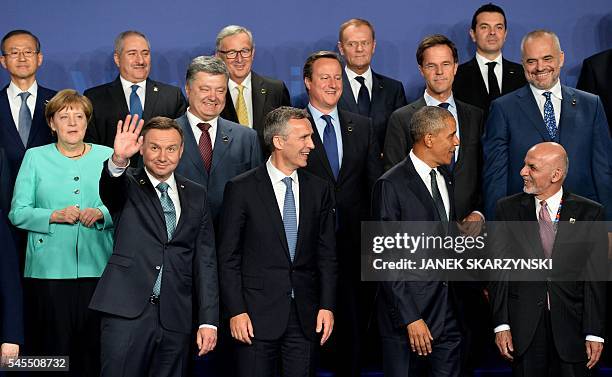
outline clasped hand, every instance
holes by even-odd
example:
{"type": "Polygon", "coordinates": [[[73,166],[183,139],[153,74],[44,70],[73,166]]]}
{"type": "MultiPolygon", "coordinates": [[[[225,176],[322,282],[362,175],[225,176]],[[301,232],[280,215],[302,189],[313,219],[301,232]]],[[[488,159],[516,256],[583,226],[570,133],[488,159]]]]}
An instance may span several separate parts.
{"type": "Polygon", "coordinates": [[[63,209],[56,210],[52,212],[50,220],[51,223],[60,223],[75,224],[76,222],[80,222],[87,227],[92,227],[96,221],[103,219],[103,213],[97,208],[86,208],[81,210],[76,206],[70,206],[63,209]]]}

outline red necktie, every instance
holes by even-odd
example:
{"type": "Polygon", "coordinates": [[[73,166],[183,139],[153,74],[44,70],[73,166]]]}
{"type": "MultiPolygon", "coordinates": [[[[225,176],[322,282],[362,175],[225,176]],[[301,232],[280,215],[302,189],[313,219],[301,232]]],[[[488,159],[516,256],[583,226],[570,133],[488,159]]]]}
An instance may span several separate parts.
{"type": "Polygon", "coordinates": [[[211,126],[210,124],[206,123],[198,123],[197,126],[202,132],[199,139],[198,145],[200,154],[207,172],[211,172],[210,171],[212,160],[212,145],[210,136],[208,132],[211,126]]]}

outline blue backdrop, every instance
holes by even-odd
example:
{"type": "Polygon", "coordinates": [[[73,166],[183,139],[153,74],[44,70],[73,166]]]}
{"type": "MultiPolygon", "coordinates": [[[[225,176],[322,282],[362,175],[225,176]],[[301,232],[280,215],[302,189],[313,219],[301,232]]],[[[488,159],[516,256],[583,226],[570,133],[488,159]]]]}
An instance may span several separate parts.
{"type": "MultiPolygon", "coordinates": [[[[415,51],[418,41],[427,34],[444,33],[457,44],[461,62],[468,60],[475,51],[467,33],[472,14],[484,1],[422,1],[360,0],[331,2],[327,0],[295,1],[254,1],[240,0],[212,2],[191,0],[165,1],[79,1],[69,0],[41,1],[3,0],[0,35],[17,28],[26,28],[39,35],[45,60],[37,78],[42,85],[56,89],[71,87],[80,90],[113,80],[117,74],[112,58],[113,40],[118,33],[127,29],[136,29],[146,33],[152,44],[152,78],[183,87],[186,65],[193,56],[213,53],[216,33],[227,24],[242,24],[253,31],[256,47],[254,71],[284,80],[295,99],[304,92],[301,71],[304,60],[314,50],[336,48],[338,26],[348,18],[361,17],[370,20],[376,28],[377,47],[372,66],[376,71],[398,79],[404,83],[409,100],[416,99],[422,92],[422,80],[417,70],[415,51]]],[[[559,34],[566,59],[562,74],[562,82],[574,87],[582,60],[596,52],[612,47],[612,2],[608,0],[566,1],[552,0],[517,0],[497,2],[506,10],[509,32],[504,51],[504,57],[519,61],[521,36],[534,28],[548,28],[559,34]]],[[[9,80],[3,69],[0,75],[2,84],[9,80]]]]}

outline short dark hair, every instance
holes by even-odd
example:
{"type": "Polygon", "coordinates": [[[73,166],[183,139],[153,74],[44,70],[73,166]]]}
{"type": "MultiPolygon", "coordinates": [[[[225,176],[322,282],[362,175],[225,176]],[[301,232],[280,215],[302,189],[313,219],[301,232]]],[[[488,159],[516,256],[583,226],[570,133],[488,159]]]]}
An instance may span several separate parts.
{"type": "Polygon", "coordinates": [[[475,12],[472,18],[471,25],[471,30],[475,31],[477,24],[477,17],[479,14],[484,12],[499,13],[503,16],[504,20],[504,27],[507,28],[507,22],[505,14],[503,9],[499,6],[492,3],[487,3],[478,8],[475,12]]]}
{"type": "Polygon", "coordinates": [[[4,48],[6,40],[14,36],[21,35],[28,35],[34,39],[36,46],[36,52],[39,53],[41,49],[41,47],[39,39],[31,32],[27,30],[20,29],[16,29],[9,32],[2,38],[0,45],[0,48],[2,51],[3,56],[6,52],[4,48]]]}
{"type": "Polygon", "coordinates": [[[458,54],[457,49],[454,43],[447,37],[441,34],[436,34],[425,37],[419,44],[416,53],[416,57],[418,65],[422,67],[424,51],[429,48],[439,45],[446,45],[451,49],[453,57],[454,62],[457,63],[458,61],[458,54]]]}
{"type": "Polygon", "coordinates": [[[315,61],[325,58],[333,59],[337,61],[342,68],[342,63],[337,53],[331,51],[327,51],[323,50],[324,51],[318,51],[313,53],[307,58],[303,68],[303,78],[312,79],[312,67],[315,61]]]}
{"type": "Polygon", "coordinates": [[[282,106],[266,114],[264,122],[264,127],[263,131],[264,143],[269,151],[274,151],[274,147],[273,140],[274,136],[280,136],[287,137],[287,124],[292,119],[308,119],[308,112],[305,110],[286,106],[282,106]]]}
{"type": "Polygon", "coordinates": [[[375,41],[375,31],[373,25],[368,21],[364,19],[358,18],[352,18],[341,24],[339,31],[339,34],[338,41],[342,43],[343,33],[347,27],[352,26],[356,26],[354,27],[362,26],[366,26],[370,29],[373,41],[374,39],[375,41]]]}
{"type": "Polygon", "coordinates": [[[157,116],[152,118],[144,124],[140,135],[144,137],[148,131],[152,129],[165,130],[169,130],[173,129],[177,131],[181,138],[181,143],[183,143],[184,136],[183,131],[179,124],[173,119],[161,116],[157,116]]]}
{"type": "Polygon", "coordinates": [[[438,106],[424,106],[414,113],[410,121],[410,134],[414,143],[415,143],[421,140],[428,134],[437,134],[438,132],[446,127],[445,120],[450,119],[454,120],[453,115],[448,110],[438,106]]]}

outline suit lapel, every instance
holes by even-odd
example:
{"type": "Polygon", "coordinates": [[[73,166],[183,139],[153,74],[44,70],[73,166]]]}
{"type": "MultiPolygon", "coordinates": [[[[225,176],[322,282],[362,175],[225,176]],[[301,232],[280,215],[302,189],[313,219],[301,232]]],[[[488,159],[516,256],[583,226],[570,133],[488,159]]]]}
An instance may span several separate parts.
{"type": "Polygon", "coordinates": [[[185,145],[184,150],[184,154],[182,158],[186,160],[193,165],[200,174],[207,180],[208,174],[205,168],[200,154],[198,145],[198,141],[196,141],[195,136],[187,118],[186,113],[177,120],[183,131],[184,135],[184,143],[185,145]]]}
{"type": "Polygon", "coordinates": [[[165,219],[161,205],[161,203],[156,191],[143,168],[141,168],[135,176],[134,176],[144,193],[146,197],[150,200],[153,207],[158,216],[157,217],[158,223],[163,230],[163,238],[167,240],[167,233],[165,223],[165,219]]]}
{"type": "Polygon", "coordinates": [[[156,109],[156,104],[159,98],[159,89],[156,82],[150,79],[147,79],[146,86],[146,91],[145,102],[143,112],[143,119],[148,120],[151,118],[154,113],[155,107],[156,109]]]}
{"type": "Polygon", "coordinates": [[[37,133],[41,132],[41,128],[48,128],[44,115],[44,110],[47,100],[44,98],[42,89],[39,85],[35,105],[31,128],[28,138],[28,147],[31,143],[31,141],[35,139],[37,133]]]}
{"type": "Polygon", "coordinates": [[[581,105],[575,95],[575,91],[570,91],[566,86],[561,86],[562,92],[561,110],[558,131],[560,144],[564,142],[564,137],[569,137],[569,135],[575,135],[579,132],[572,132],[576,127],[575,122],[577,107],[581,105]]]}
{"type": "Polygon", "coordinates": [[[408,178],[407,183],[408,187],[414,194],[418,198],[422,198],[430,204],[425,207],[428,212],[428,219],[434,219],[438,222],[440,219],[434,203],[433,198],[430,192],[427,188],[425,184],[417,172],[412,161],[410,157],[408,156],[405,161],[406,161],[407,174],[406,175],[408,178]]]}
{"type": "Polygon", "coordinates": [[[253,113],[253,117],[252,122],[253,126],[260,125],[260,120],[263,116],[262,112],[263,112],[267,94],[267,90],[261,77],[251,71],[251,96],[253,113]]]}
{"type": "Polygon", "coordinates": [[[0,118],[2,130],[2,134],[9,138],[9,140],[3,140],[3,143],[5,143],[21,150],[24,151],[25,149],[21,140],[11,112],[7,92],[8,84],[0,93],[0,118]]]}
{"type": "Polygon", "coordinates": [[[469,123],[469,115],[464,107],[456,99],[455,101],[457,108],[458,125],[457,125],[460,144],[459,149],[458,157],[456,163],[455,169],[459,168],[463,165],[464,161],[463,157],[463,153],[465,145],[468,139],[466,136],[468,126],[463,126],[469,123]]]}
{"type": "Polygon", "coordinates": [[[277,234],[287,257],[290,262],[290,256],[284,226],[273,188],[271,180],[266,170],[266,165],[262,164],[258,169],[255,175],[257,179],[257,191],[262,203],[264,203],[264,207],[268,213],[267,219],[270,219],[271,223],[277,234]]]}
{"type": "Polygon", "coordinates": [[[531,86],[527,85],[519,90],[517,90],[516,94],[520,99],[518,102],[523,112],[529,120],[531,120],[532,124],[541,136],[543,141],[552,141],[549,133],[545,125],[544,121],[530,87],[531,86]]]}
{"type": "MultiPolygon", "coordinates": [[[[469,63],[468,66],[471,71],[469,77],[473,77],[476,78],[476,83],[474,83],[477,90],[478,95],[482,98],[487,98],[487,102],[489,97],[486,85],[476,58],[475,56],[469,63]]],[[[503,76],[502,78],[502,87],[503,85],[503,76]]]]}
{"type": "Polygon", "coordinates": [[[516,80],[518,75],[522,74],[522,72],[518,72],[514,67],[510,66],[509,62],[505,59],[502,59],[502,95],[506,94],[510,91],[507,89],[513,87],[512,83],[516,80]]]}
{"type": "MultiPolygon", "coordinates": [[[[188,198],[188,193],[186,188],[185,181],[182,177],[175,174],[175,178],[181,209],[181,215],[177,224],[174,231],[173,238],[175,238],[180,230],[182,229],[182,225],[189,219],[191,209],[190,204],[191,202],[188,198]]],[[[165,223],[165,217],[164,220],[165,223]]]]}
{"type": "Polygon", "coordinates": [[[307,219],[307,214],[311,214],[314,212],[310,209],[314,206],[315,201],[312,195],[313,191],[309,187],[310,182],[309,177],[298,170],[298,177],[300,190],[299,191],[299,216],[298,235],[294,260],[296,262],[302,247],[304,233],[303,230],[307,225],[309,219],[307,219]]]}
{"type": "Polygon", "coordinates": [[[370,117],[372,117],[383,109],[386,98],[383,81],[381,81],[378,74],[372,71],[372,89],[371,98],[370,117]]]}
{"type": "Polygon", "coordinates": [[[210,172],[212,174],[216,167],[223,161],[225,153],[227,152],[233,140],[232,129],[226,124],[224,119],[218,118],[216,135],[213,153],[211,168],[210,172]]]}
{"type": "Polygon", "coordinates": [[[122,85],[118,76],[117,79],[110,84],[109,90],[109,94],[115,104],[114,109],[120,109],[120,111],[117,115],[120,119],[124,119],[125,115],[129,113],[129,109],[126,100],[122,85]]]}
{"type": "Polygon", "coordinates": [[[228,85],[228,89],[226,93],[226,100],[224,109],[221,114],[221,116],[225,119],[238,123],[237,115],[235,109],[231,95],[230,90],[228,85]]]}
{"type": "Polygon", "coordinates": [[[543,259],[544,255],[544,250],[543,250],[539,233],[539,227],[536,215],[535,201],[534,196],[527,194],[522,194],[520,201],[520,208],[519,213],[520,223],[523,229],[523,235],[530,246],[529,249],[534,251],[533,255],[543,259]]]}
{"type": "Polygon", "coordinates": [[[352,160],[348,157],[357,154],[356,147],[352,139],[353,137],[354,126],[353,121],[349,116],[344,115],[340,115],[340,110],[338,110],[339,121],[341,130],[343,151],[343,156],[340,168],[338,175],[338,182],[341,182],[346,175],[348,174],[347,171],[350,167],[346,162],[352,160]]]}
{"type": "Polygon", "coordinates": [[[312,115],[309,111],[309,119],[311,123],[313,130],[313,141],[315,148],[310,153],[316,157],[320,162],[320,163],[324,168],[327,173],[329,178],[334,182],[336,181],[335,179],[324,148],[322,140],[322,135],[319,135],[314,118],[313,120],[312,115]]]}
{"type": "Polygon", "coordinates": [[[342,70],[343,88],[343,93],[341,97],[341,101],[343,101],[346,110],[355,113],[359,113],[358,106],[353,94],[352,88],[348,77],[346,73],[345,69],[342,70]]]}

